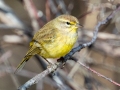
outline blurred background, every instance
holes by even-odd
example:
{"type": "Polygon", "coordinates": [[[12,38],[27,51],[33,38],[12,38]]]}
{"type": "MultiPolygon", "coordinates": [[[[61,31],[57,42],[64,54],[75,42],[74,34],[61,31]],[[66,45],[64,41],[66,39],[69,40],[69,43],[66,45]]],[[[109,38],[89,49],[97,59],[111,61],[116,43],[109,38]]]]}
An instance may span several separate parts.
{"type": "MultiPolygon", "coordinates": [[[[77,17],[82,25],[84,26],[79,32],[79,37],[78,41],[75,46],[90,41],[93,36],[93,31],[98,22],[103,20],[120,4],[120,0],[0,0],[0,90],[16,90],[20,86],[33,77],[44,70],[47,66],[46,62],[39,57],[40,56],[35,56],[31,58],[24,68],[20,73],[14,74],[15,69],[25,55],[29,47],[29,42],[31,41],[32,37],[36,31],[40,29],[43,25],[52,19],[62,14],[70,14],[77,17]]],[[[83,49],[79,52],[76,52],[74,56],[76,58],[81,62],[85,64],[100,73],[106,76],[119,83],[120,83],[120,11],[115,14],[115,15],[111,20],[100,28],[97,39],[95,43],[89,47],[83,49]]],[[[120,88],[112,83],[100,77],[71,60],[68,60],[64,68],[56,70],[55,75],[50,75],[44,78],[35,85],[29,88],[29,90],[119,90],[120,88]]]]}

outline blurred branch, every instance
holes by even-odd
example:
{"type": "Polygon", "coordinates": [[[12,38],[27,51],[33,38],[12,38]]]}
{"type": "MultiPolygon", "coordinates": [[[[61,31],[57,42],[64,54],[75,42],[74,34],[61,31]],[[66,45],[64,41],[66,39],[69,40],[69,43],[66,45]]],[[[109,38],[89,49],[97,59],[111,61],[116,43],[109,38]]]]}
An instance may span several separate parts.
{"type": "MultiPolygon", "coordinates": [[[[120,40],[120,36],[118,35],[108,33],[100,32],[99,31],[97,38],[103,40],[108,40],[112,39],[115,40],[113,39],[120,40]]],[[[85,30],[84,29],[83,34],[88,36],[89,37],[93,37],[92,32],[93,31],[85,30]]]]}
{"type": "MultiPolygon", "coordinates": [[[[57,76],[57,73],[53,72],[54,73],[56,74],[52,77],[55,82],[56,82],[58,89],[62,90],[75,90],[73,88],[71,89],[71,85],[68,84],[67,82],[67,85],[65,81],[63,81],[63,77],[59,77],[60,74],[61,76],[60,72],[57,76]]],[[[56,69],[57,69],[57,68],[56,67],[56,69]]],[[[52,73],[52,75],[53,75],[53,74],[52,73]]]]}
{"type": "Polygon", "coordinates": [[[5,35],[3,36],[3,40],[5,43],[16,44],[22,44],[28,41],[24,39],[25,38],[17,35],[5,35]]]}
{"type": "Polygon", "coordinates": [[[74,6],[74,0],[70,0],[70,4],[69,2],[67,9],[68,7],[68,13],[71,14],[71,12],[74,6]]]}
{"type": "MultiPolygon", "coordinates": [[[[15,67],[11,66],[0,65],[0,73],[2,74],[3,73],[7,73],[14,74],[14,71],[17,69],[15,67]]],[[[25,70],[21,70],[21,73],[18,73],[16,74],[24,77],[31,78],[35,76],[36,75],[38,74],[36,73],[35,73],[25,70]]]]}
{"type": "MultiPolygon", "coordinates": [[[[119,53],[120,49],[119,47],[120,45],[120,36],[118,35],[108,33],[100,32],[99,32],[97,37],[99,37],[97,38],[100,39],[93,44],[93,49],[94,49],[98,51],[102,52],[107,55],[113,57],[119,58],[120,56],[120,51],[119,53]]],[[[93,36],[91,31],[88,31],[84,30],[83,33],[83,35],[85,35],[92,38],[92,36],[93,36]]]]}
{"type": "Polygon", "coordinates": [[[120,48],[119,45],[120,47],[120,43],[118,40],[118,43],[115,43],[115,40],[111,41],[113,40],[110,41],[110,40],[106,42],[100,41],[98,43],[98,41],[95,43],[93,48],[95,48],[95,49],[103,52],[109,56],[114,57],[120,58],[118,57],[120,57],[120,53],[119,50],[120,52],[120,48]],[[117,47],[114,47],[115,46],[117,47]]]}
{"type": "Polygon", "coordinates": [[[93,13],[91,12],[100,11],[102,9],[108,8],[113,10],[118,6],[113,5],[110,3],[101,3],[101,4],[96,6],[95,4],[91,4],[88,6],[91,6],[91,10],[88,11],[78,17],[79,19],[84,18],[89,14],[93,13]]]}
{"type": "Polygon", "coordinates": [[[9,28],[13,29],[11,28],[15,29],[13,28],[18,29],[24,32],[27,36],[31,37],[32,35],[31,30],[30,32],[31,28],[29,28],[25,25],[24,24],[15,14],[9,6],[5,4],[4,0],[0,0],[0,19],[4,24],[5,22],[6,26],[1,24],[0,27],[3,28],[8,29],[6,28],[10,29],[9,28]]]}
{"type": "Polygon", "coordinates": [[[58,11],[56,6],[53,0],[49,0],[50,6],[50,8],[53,14],[56,14],[54,15],[58,16],[62,14],[58,11]]]}
{"type": "Polygon", "coordinates": [[[64,0],[55,0],[58,6],[58,10],[59,8],[61,10],[63,14],[67,14],[68,13],[66,7],[65,2],[64,4],[64,0]]]}
{"type": "MultiPolygon", "coordinates": [[[[72,90],[68,88],[65,88],[66,85],[64,84],[65,85],[60,85],[60,83],[58,83],[55,82],[51,79],[47,77],[45,77],[44,80],[44,82],[49,84],[52,83],[52,86],[59,90],[72,90]],[[59,85],[58,86],[58,84],[59,84],[59,85]]],[[[55,76],[59,77],[56,75],[55,75],[55,76]]],[[[59,80],[57,81],[59,82],[59,80]]],[[[61,82],[61,81],[60,80],[60,82],[61,82]]]]}
{"type": "Polygon", "coordinates": [[[50,21],[51,17],[50,9],[50,5],[49,0],[46,0],[46,5],[45,3],[46,9],[45,7],[46,13],[47,22],[48,21],[50,21]]]}
{"type": "MultiPolygon", "coordinates": [[[[77,63],[75,63],[75,64],[72,68],[68,75],[68,77],[71,77],[72,78],[76,72],[77,72],[79,68],[79,64],[77,63]]],[[[86,61],[84,60],[86,56],[87,57],[91,52],[90,53],[91,50],[88,51],[88,49],[85,49],[85,50],[82,54],[81,56],[83,56],[78,59],[82,62],[83,62],[86,61]]],[[[73,56],[72,59],[75,59],[73,56]]],[[[82,70],[81,69],[81,71],[82,71],[82,70]]]]}
{"type": "Polygon", "coordinates": [[[35,31],[39,30],[40,26],[39,28],[39,24],[41,25],[42,24],[37,22],[39,21],[37,21],[38,17],[37,13],[38,13],[36,8],[35,5],[34,5],[32,0],[23,0],[24,2],[24,6],[25,4],[26,10],[27,10],[32,22],[32,26],[35,31]]]}
{"type": "Polygon", "coordinates": [[[82,90],[87,90],[82,86],[77,84],[72,78],[67,75],[68,74],[63,71],[63,70],[59,70],[59,71],[61,74],[61,76],[65,81],[67,83],[72,87],[72,90],[77,90],[81,89],[82,90]]]}
{"type": "Polygon", "coordinates": [[[3,54],[2,55],[0,58],[0,63],[4,62],[9,58],[10,58],[12,54],[11,51],[8,51],[3,54]]]}
{"type": "MultiPolygon", "coordinates": [[[[25,29],[20,27],[14,26],[12,25],[0,24],[0,29],[16,29],[23,30],[24,32],[25,29]]],[[[31,31],[31,33],[32,33],[32,32],[31,31]]]]}
{"type": "MultiPolygon", "coordinates": [[[[6,53],[2,55],[0,59],[2,60],[6,67],[7,66],[12,66],[9,61],[8,59],[11,53],[9,50],[7,53],[6,51],[6,53]]],[[[13,81],[16,88],[20,85],[18,80],[15,75],[11,73],[10,75],[13,81]]],[[[5,51],[1,50],[4,51],[2,53],[5,51]]],[[[13,70],[13,69],[12,68],[12,70],[13,70]]]]}
{"type": "Polygon", "coordinates": [[[45,16],[44,16],[42,11],[39,11],[37,9],[32,0],[23,0],[24,2],[24,4],[27,10],[32,22],[32,27],[33,25],[34,30],[39,30],[39,28],[43,26],[45,21],[45,20],[42,19],[46,19],[45,16]],[[41,14],[39,13],[41,12],[41,14]]]}

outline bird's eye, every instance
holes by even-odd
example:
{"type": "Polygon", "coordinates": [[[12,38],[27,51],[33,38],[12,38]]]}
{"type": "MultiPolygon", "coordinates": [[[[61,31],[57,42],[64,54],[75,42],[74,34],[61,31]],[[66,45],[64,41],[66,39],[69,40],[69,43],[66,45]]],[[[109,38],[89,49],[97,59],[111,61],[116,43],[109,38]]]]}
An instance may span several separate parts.
{"type": "Polygon", "coordinates": [[[67,25],[70,25],[70,22],[66,22],[67,25]]]}

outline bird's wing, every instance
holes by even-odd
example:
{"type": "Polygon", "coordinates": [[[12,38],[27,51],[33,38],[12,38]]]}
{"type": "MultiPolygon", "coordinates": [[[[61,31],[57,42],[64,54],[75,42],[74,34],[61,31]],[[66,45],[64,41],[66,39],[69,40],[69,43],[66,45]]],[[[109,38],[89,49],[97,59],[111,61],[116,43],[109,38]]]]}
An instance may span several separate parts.
{"type": "Polygon", "coordinates": [[[52,25],[51,27],[47,28],[49,27],[44,27],[42,28],[34,35],[33,40],[34,40],[42,44],[43,43],[47,43],[48,44],[52,42],[54,42],[54,40],[56,37],[56,32],[59,30],[55,28],[52,28],[52,25]]]}

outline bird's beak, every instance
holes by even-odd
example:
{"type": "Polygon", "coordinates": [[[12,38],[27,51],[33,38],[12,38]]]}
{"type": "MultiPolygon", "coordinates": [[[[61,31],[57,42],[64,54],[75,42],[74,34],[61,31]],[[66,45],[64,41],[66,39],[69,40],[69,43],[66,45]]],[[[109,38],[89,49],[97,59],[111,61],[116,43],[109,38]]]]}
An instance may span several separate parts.
{"type": "Polygon", "coordinates": [[[76,26],[76,27],[80,28],[84,26],[82,25],[77,23],[76,26]]]}

